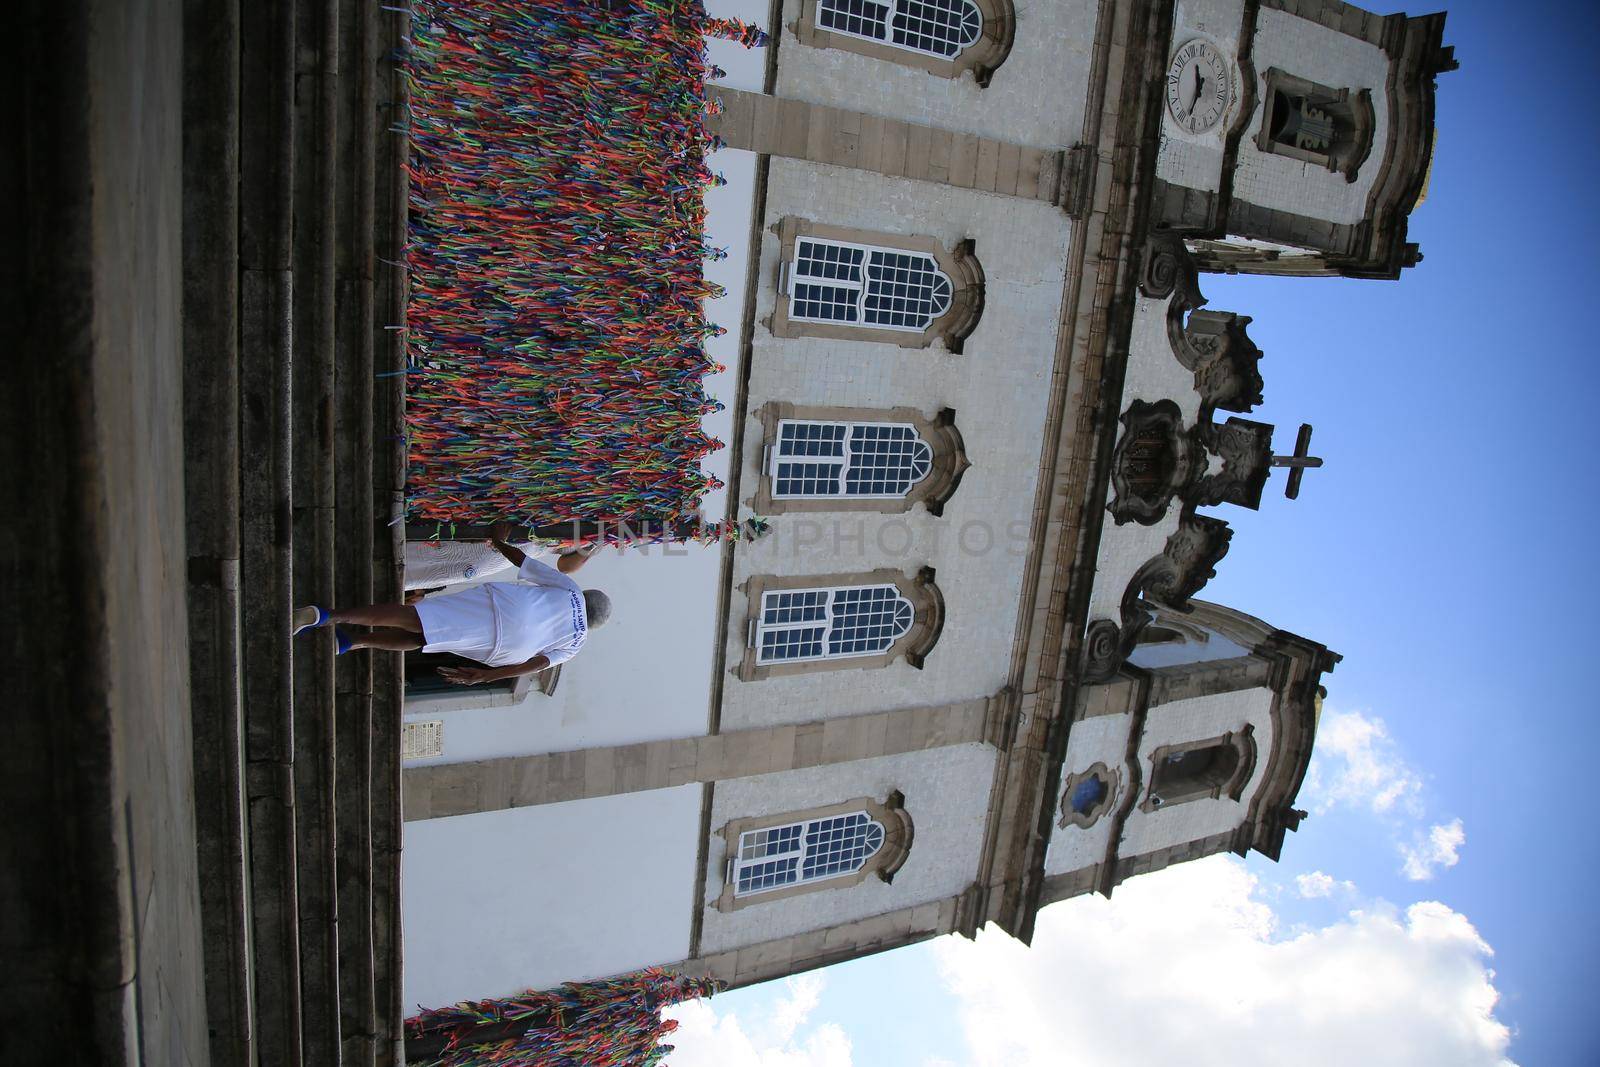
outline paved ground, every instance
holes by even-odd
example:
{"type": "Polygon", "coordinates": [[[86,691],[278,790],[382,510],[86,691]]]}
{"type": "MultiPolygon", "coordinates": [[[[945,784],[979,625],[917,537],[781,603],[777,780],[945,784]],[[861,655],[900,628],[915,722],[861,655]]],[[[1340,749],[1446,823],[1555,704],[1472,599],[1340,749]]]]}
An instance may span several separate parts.
{"type": "Polygon", "coordinates": [[[0,1063],[185,1065],[207,1063],[192,800],[186,627],[181,384],[180,97],[182,4],[177,0],[26,0],[10,22],[19,32],[11,81],[24,165],[6,167],[0,191],[16,213],[0,268],[0,325],[23,345],[6,369],[0,468],[6,471],[14,520],[0,537],[8,611],[3,634],[16,677],[6,750],[0,753],[0,956],[0,1063]]]}

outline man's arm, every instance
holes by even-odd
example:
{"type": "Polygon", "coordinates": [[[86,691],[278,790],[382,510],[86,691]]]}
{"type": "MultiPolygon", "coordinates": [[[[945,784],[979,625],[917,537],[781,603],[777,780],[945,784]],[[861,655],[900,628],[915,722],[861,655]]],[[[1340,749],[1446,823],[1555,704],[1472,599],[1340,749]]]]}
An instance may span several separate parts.
{"type": "MultiPolygon", "coordinates": [[[[498,523],[493,528],[489,543],[506,558],[512,565],[520,569],[526,559],[526,553],[505,541],[511,531],[509,523],[498,523]]],[[[555,568],[562,574],[571,574],[583,566],[591,556],[597,552],[600,546],[589,544],[558,555],[555,568]]]]}
{"type": "Polygon", "coordinates": [[[510,533],[510,525],[503,522],[495,525],[492,529],[490,540],[490,544],[498,551],[515,567],[520,569],[526,559],[525,553],[516,547],[505,542],[510,533]]]}
{"type": "Polygon", "coordinates": [[[559,572],[569,575],[581,568],[600,548],[596,545],[586,545],[561,554],[557,558],[556,567],[559,572]]]}
{"type": "Polygon", "coordinates": [[[460,685],[474,685],[515,678],[535,673],[550,667],[550,661],[545,655],[540,654],[523,663],[492,668],[465,668],[443,667],[438,668],[438,673],[450,682],[460,685]]]}

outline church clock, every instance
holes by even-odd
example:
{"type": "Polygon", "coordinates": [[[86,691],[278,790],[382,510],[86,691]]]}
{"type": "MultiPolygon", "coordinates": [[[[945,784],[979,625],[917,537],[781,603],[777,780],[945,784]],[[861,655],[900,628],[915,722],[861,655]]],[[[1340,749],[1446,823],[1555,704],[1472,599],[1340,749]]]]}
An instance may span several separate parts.
{"type": "Polygon", "coordinates": [[[1204,133],[1217,125],[1231,102],[1232,94],[1231,64],[1215,46],[1201,39],[1194,39],[1180,47],[1171,61],[1166,77],[1166,99],[1169,112],[1180,127],[1190,133],[1204,133]]]}

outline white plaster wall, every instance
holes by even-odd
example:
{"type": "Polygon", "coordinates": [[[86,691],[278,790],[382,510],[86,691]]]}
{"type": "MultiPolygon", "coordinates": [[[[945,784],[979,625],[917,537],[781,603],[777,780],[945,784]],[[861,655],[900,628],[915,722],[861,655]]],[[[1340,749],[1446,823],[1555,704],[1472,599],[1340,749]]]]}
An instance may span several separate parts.
{"type": "Polygon", "coordinates": [[[1259,12],[1252,56],[1259,77],[1271,67],[1334,89],[1370,89],[1375,121],[1372,150],[1353,183],[1324,167],[1260,151],[1253,142],[1267,102],[1258,91],[1257,106],[1240,140],[1233,189],[1235,199],[1265,207],[1340,223],[1357,223],[1367,216],[1367,200],[1383,161],[1388,141],[1389,107],[1386,89],[1390,61],[1378,47],[1285,12],[1264,7],[1259,12]]]}
{"type": "MultiPolygon", "coordinates": [[[[883,669],[845,669],[745,683],[729,675],[724,695],[723,729],[739,729],[987,696],[1006,683],[1045,418],[1070,232],[1066,214],[1046,204],[783,159],[772,160],[767,224],[789,216],[895,234],[933,236],[948,247],[972,237],[986,276],[986,309],[961,353],[860,341],[773,337],[762,323],[774,309],[780,245],[769,231],[762,250],[748,408],[752,413],[770,400],[826,406],[913,407],[929,416],[952,407],[972,465],[939,518],[919,506],[898,515],[855,512],[774,515],[769,537],[740,547],[735,556],[735,587],[751,576],[857,573],[888,566],[909,574],[932,565],[947,608],[944,629],[921,672],[899,660],[883,669]]],[[[748,639],[749,604],[737,587],[729,605],[728,666],[737,667],[748,639]]],[[[756,492],[765,442],[760,422],[748,421],[741,493],[747,500],[756,492]]]]}
{"type": "Polygon", "coordinates": [[[406,1010],[436,1007],[468,998],[494,997],[681,960],[688,954],[702,792],[698,784],[671,789],[407,823],[402,867],[406,1010]]]}
{"type": "MultiPolygon", "coordinates": [[[[1177,124],[1162,101],[1163,122],[1156,169],[1158,178],[1184,187],[1210,191],[1219,190],[1225,137],[1238,118],[1243,87],[1238,66],[1230,64],[1234,84],[1229,108],[1215,127],[1203,133],[1191,134],[1177,124]]],[[[1182,0],[1176,5],[1169,57],[1185,44],[1197,38],[1207,40],[1231,60],[1238,54],[1243,18],[1243,0],[1182,0]]]]}
{"type": "Polygon", "coordinates": [[[970,74],[953,79],[835,48],[804,46],[790,30],[800,16],[801,0],[785,0],[776,95],[885,116],[1036,147],[1068,147],[1080,139],[1099,6],[1089,0],[1022,0],[1017,4],[1015,42],[1007,59],[995,72],[988,88],[980,88],[970,74]]]}
{"type": "Polygon", "coordinates": [[[1124,858],[1199,839],[1233,829],[1243,821],[1256,788],[1260,785],[1269,763],[1274,741],[1270,711],[1274,695],[1271,689],[1261,688],[1218,694],[1213,694],[1151,707],[1139,745],[1139,758],[1144,780],[1148,786],[1153,752],[1161,746],[1204,740],[1253,725],[1258,759],[1238,802],[1227,798],[1205,799],[1166,806],[1149,813],[1134,808],[1127,819],[1118,852],[1124,858]]]}
{"type": "Polygon", "coordinates": [[[1172,507],[1157,523],[1147,526],[1132,522],[1117,526],[1108,518],[1103,530],[1097,560],[1095,582],[1091,597],[1088,618],[1090,622],[1104,618],[1121,624],[1120,604],[1128,584],[1137,570],[1152,558],[1162,553],[1168,539],[1179,527],[1182,508],[1172,507]]]}
{"type": "Polygon", "coordinates": [[[1119,791],[1108,798],[1106,810],[1090,827],[1059,826],[1062,798],[1059,794],[1054,798],[1053,827],[1045,859],[1045,875],[1068,873],[1101,861],[1104,857],[1114,821],[1111,815],[1124,801],[1132,779],[1125,760],[1131,716],[1123,714],[1090,717],[1073,722],[1060,780],[1065,783],[1071,775],[1084,771],[1098,762],[1119,773],[1119,791]]]}
{"type": "Polygon", "coordinates": [[[714,794],[701,951],[711,953],[845,923],[959,894],[974,880],[981,849],[997,750],[983,744],[968,744],[718,783],[714,794]],[[727,855],[720,829],[733,819],[791,812],[838,803],[865,795],[880,801],[894,790],[902,791],[914,829],[913,847],[891,885],[873,876],[852,887],[812,891],[721,913],[713,904],[723,889],[727,855]]]}
{"type": "Polygon", "coordinates": [[[1179,407],[1186,425],[1192,425],[1198,416],[1202,398],[1195,388],[1193,372],[1177,360],[1168,332],[1167,319],[1172,297],[1154,299],[1137,295],[1129,346],[1129,356],[1121,405],[1124,411],[1136,400],[1151,402],[1170,399],[1179,407]]]}

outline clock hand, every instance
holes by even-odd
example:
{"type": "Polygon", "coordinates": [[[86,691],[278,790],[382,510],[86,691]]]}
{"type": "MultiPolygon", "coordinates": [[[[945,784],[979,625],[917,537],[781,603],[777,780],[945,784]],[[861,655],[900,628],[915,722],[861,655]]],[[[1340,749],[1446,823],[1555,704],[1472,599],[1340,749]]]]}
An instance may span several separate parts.
{"type": "Polygon", "coordinates": [[[1200,100],[1203,95],[1205,80],[1202,75],[1198,65],[1195,69],[1196,75],[1196,83],[1195,106],[1198,106],[1200,100]]]}

